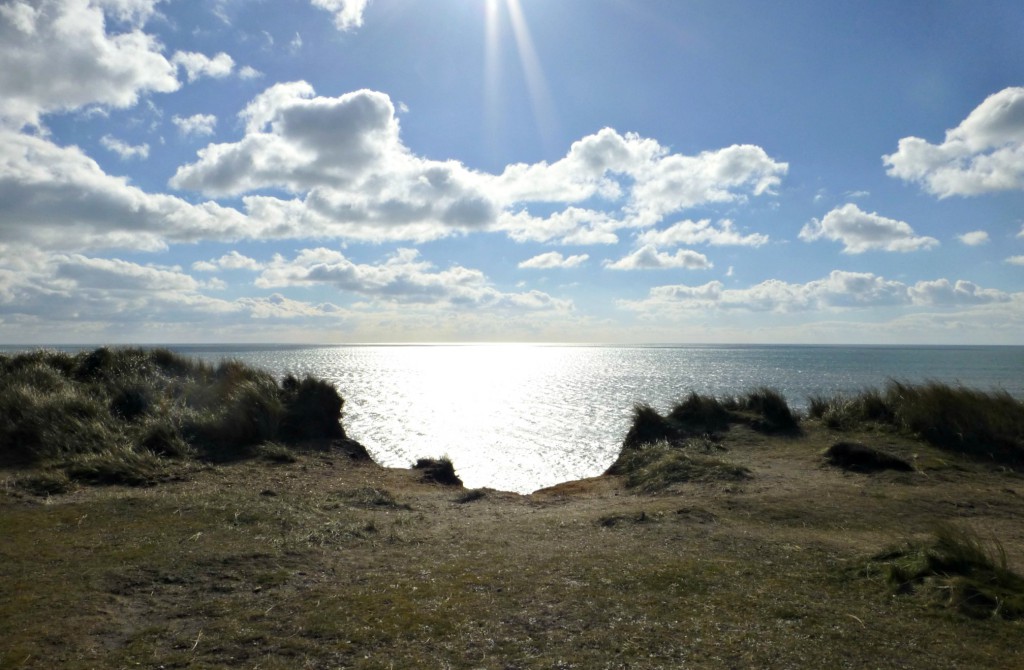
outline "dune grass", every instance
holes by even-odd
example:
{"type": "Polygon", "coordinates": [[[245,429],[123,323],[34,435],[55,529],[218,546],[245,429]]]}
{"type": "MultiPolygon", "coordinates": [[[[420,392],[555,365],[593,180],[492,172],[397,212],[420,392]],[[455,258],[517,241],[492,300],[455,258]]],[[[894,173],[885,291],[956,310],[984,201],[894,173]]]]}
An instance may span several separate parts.
{"type": "Polygon", "coordinates": [[[736,481],[748,478],[750,474],[748,469],[719,459],[692,453],[692,450],[678,447],[666,442],[660,442],[625,451],[614,467],[614,474],[624,475],[627,488],[648,494],[666,491],[674,485],[693,482],[736,481]]]}
{"type": "Polygon", "coordinates": [[[938,601],[972,618],[998,618],[1014,620],[1024,618],[1024,578],[1008,569],[1006,552],[997,540],[987,543],[972,531],[943,522],[936,526],[929,540],[912,542],[874,557],[867,571],[870,575],[880,565],[885,579],[897,593],[910,593],[916,590],[925,590],[938,601]]]}
{"type": "Polygon", "coordinates": [[[797,433],[799,429],[799,418],[790,409],[786,400],[778,391],[767,387],[761,387],[736,396],[721,399],[693,392],[672,407],[666,416],[649,405],[639,404],[634,406],[632,423],[624,440],[624,447],[628,449],[663,441],[678,445],[695,436],[714,435],[728,430],[731,425],[743,424],[763,433],[797,433]]]}
{"type": "Polygon", "coordinates": [[[890,381],[883,391],[867,390],[854,396],[815,397],[810,399],[809,415],[822,421],[832,429],[847,430],[869,423],[880,424],[918,437],[939,448],[976,459],[1019,469],[1024,467],[1024,404],[1004,391],[988,392],[934,382],[918,384],[890,381]]]}
{"type": "Polygon", "coordinates": [[[38,470],[25,478],[28,488],[56,492],[67,489],[72,481],[99,484],[148,484],[172,476],[171,462],[191,459],[222,461],[258,455],[258,446],[270,460],[286,460],[285,451],[292,445],[309,440],[346,438],[340,422],[343,400],[332,385],[317,379],[286,377],[281,384],[268,373],[231,360],[215,366],[192,360],[165,349],[101,349],[75,354],[40,350],[13,356],[0,356],[0,431],[0,466],[31,466],[38,470]]]}

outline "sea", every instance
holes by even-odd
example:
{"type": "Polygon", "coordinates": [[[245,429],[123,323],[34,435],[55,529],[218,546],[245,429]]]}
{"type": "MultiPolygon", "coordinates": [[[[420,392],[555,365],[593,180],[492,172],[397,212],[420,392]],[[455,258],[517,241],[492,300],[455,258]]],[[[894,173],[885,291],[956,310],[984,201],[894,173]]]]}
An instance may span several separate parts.
{"type": "Polygon", "coordinates": [[[599,475],[615,460],[630,423],[633,407],[640,402],[665,411],[692,391],[718,396],[737,395],[760,386],[779,390],[795,410],[806,410],[810,396],[854,393],[883,386],[890,380],[917,382],[933,380],[985,390],[1002,390],[1024,400],[1024,346],[597,346],[510,344],[437,345],[177,345],[168,348],[211,363],[233,358],[276,374],[312,375],[334,383],[345,399],[343,425],[348,435],[362,443],[381,466],[406,468],[420,458],[450,457],[465,486],[527,493],[563,482],[599,475]]]}

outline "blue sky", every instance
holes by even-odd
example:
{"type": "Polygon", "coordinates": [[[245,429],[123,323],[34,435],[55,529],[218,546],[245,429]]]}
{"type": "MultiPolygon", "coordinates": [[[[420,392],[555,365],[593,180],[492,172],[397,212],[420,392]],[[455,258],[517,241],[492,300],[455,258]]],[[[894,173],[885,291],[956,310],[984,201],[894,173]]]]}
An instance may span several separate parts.
{"type": "Polygon", "coordinates": [[[0,0],[0,343],[313,342],[428,342],[445,341],[1024,344],[1024,6],[1011,2],[748,2],[665,0],[47,0],[0,0]]]}

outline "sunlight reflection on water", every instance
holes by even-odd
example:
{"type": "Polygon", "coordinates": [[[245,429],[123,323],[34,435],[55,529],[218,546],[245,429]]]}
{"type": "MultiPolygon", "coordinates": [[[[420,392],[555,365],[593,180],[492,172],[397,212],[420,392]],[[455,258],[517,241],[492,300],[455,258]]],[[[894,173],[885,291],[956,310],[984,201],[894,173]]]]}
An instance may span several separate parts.
{"type": "Polygon", "coordinates": [[[553,484],[601,474],[614,459],[627,431],[634,402],[646,402],[663,411],[691,391],[718,395],[737,394],[765,384],[780,390],[795,408],[803,408],[810,394],[848,393],[883,385],[889,377],[912,381],[934,379],[988,389],[1001,388],[1024,398],[1024,347],[611,347],[516,345],[422,345],[412,346],[266,347],[176,347],[188,354],[211,360],[233,357],[276,373],[312,374],[335,383],[346,399],[344,424],[349,435],[363,443],[382,466],[407,467],[419,458],[449,456],[467,487],[488,487],[525,493],[553,484]]]}

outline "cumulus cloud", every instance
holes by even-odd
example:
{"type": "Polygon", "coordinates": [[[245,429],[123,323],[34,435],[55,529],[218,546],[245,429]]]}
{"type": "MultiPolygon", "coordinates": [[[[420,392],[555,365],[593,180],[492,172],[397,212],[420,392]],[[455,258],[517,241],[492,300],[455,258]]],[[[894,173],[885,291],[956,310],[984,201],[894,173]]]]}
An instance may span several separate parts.
{"type": "Polygon", "coordinates": [[[904,222],[884,217],[876,213],[863,212],[855,204],[847,204],[831,211],[821,220],[813,219],[804,226],[799,234],[799,238],[808,242],[823,238],[844,243],[843,253],[855,254],[876,250],[895,252],[908,252],[931,248],[940,244],[934,237],[916,236],[910,225],[904,222]]]}
{"type": "Polygon", "coordinates": [[[86,3],[81,0],[13,0],[0,5],[0,74],[0,121],[13,128],[39,124],[41,115],[50,112],[74,110],[93,104],[118,108],[132,107],[146,92],[169,92],[179,89],[176,68],[162,53],[160,44],[136,25],[114,35],[106,31],[106,13],[124,19],[143,20],[151,14],[156,1],[128,0],[86,3]]]}
{"type": "Polygon", "coordinates": [[[77,254],[65,256],[57,256],[55,278],[72,280],[77,289],[100,289],[108,291],[193,291],[199,288],[199,284],[194,278],[177,270],[137,264],[117,259],[92,258],[77,254]]]}
{"type": "Polygon", "coordinates": [[[80,255],[28,251],[29,262],[5,258],[0,264],[0,319],[8,329],[23,326],[34,332],[47,328],[73,336],[87,333],[121,340],[135,332],[184,337],[200,328],[206,333],[224,327],[234,333],[246,333],[254,319],[260,320],[262,329],[269,320],[310,323],[314,319],[337,325],[351,313],[331,303],[314,304],[290,299],[276,293],[267,296],[245,297],[230,301],[205,295],[205,290],[224,286],[220,281],[201,282],[177,268],[138,264],[114,258],[100,258],[80,255]]]}
{"type": "Polygon", "coordinates": [[[107,149],[117,154],[123,159],[141,158],[142,159],[148,158],[149,152],[149,145],[145,143],[138,145],[130,145],[109,135],[104,135],[100,140],[101,145],[107,149]]]}
{"type": "Polygon", "coordinates": [[[178,129],[181,134],[186,135],[204,136],[213,134],[217,121],[217,117],[212,114],[196,114],[187,117],[183,117],[176,115],[172,117],[172,122],[178,129]]]}
{"type": "Polygon", "coordinates": [[[97,163],[76,147],[60,147],[42,138],[0,129],[0,241],[0,248],[10,245],[29,244],[51,250],[78,250],[103,247],[110,248],[161,249],[170,241],[193,241],[204,238],[235,239],[260,233],[238,211],[210,202],[194,205],[174,196],[147,193],[129,184],[126,179],[106,174],[97,163]]]}
{"type": "Polygon", "coordinates": [[[609,127],[572,144],[566,156],[555,163],[513,164],[504,170],[496,185],[506,200],[514,202],[579,202],[595,197],[611,200],[625,198],[625,211],[634,220],[632,225],[652,225],[668,214],[699,205],[742,200],[749,194],[760,195],[772,192],[788,169],[788,164],[772,160],[759,146],[737,145],[692,156],[674,154],[654,140],[631,133],[623,135],[609,127]]]}
{"type": "Polygon", "coordinates": [[[170,60],[174,65],[184,69],[189,82],[193,82],[202,77],[221,78],[229,76],[234,68],[234,61],[229,55],[223,52],[217,54],[212,58],[197,52],[189,52],[177,51],[170,60]]]}
{"type": "Polygon", "coordinates": [[[733,222],[727,219],[720,220],[716,226],[708,218],[698,221],[685,220],[678,222],[663,230],[648,230],[638,236],[638,243],[660,246],[667,246],[705,244],[722,246],[731,245],[759,247],[770,241],[767,235],[754,233],[747,235],[740,234],[733,227],[733,222]]]}
{"type": "Polygon", "coordinates": [[[495,229],[504,231],[514,240],[520,242],[554,242],[569,245],[615,244],[620,240],[614,231],[622,226],[621,222],[608,213],[569,206],[564,210],[542,217],[534,216],[523,210],[501,213],[495,229]]]}
{"type": "Polygon", "coordinates": [[[698,286],[676,285],[651,287],[647,298],[634,301],[619,301],[619,306],[628,310],[655,315],[663,315],[682,310],[737,310],[788,313],[818,310],[843,310],[901,305],[959,307],[1010,302],[1014,296],[997,290],[982,288],[968,281],[942,279],[909,285],[870,273],[860,273],[835,270],[827,277],[801,284],[771,279],[747,288],[727,289],[717,281],[698,286]]]}
{"type": "Polygon", "coordinates": [[[249,65],[246,65],[239,69],[238,73],[240,78],[246,80],[259,78],[263,76],[263,73],[249,65]]]}
{"type": "MultiPolygon", "coordinates": [[[[574,143],[565,158],[553,163],[515,164],[496,175],[468,169],[459,162],[431,160],[414,155],[402,142],[395,106],[386,94],[365,89],[334,97],[318,96],[308,82],[277,83],[254,98],[240,114],[246,130],[241,141],[209,145],[198,152],[197,161],[180,167],[169,182],[174,188],[198,191],[212,197],[242,197],[250,215],[278,229],[302,230],[309,234],[370,240],[427,240],[472,230],[503,230],[513,239],[570,244],[616,243],[618,228],[655,225],[667,213],[694,206],[737,201],[771,191],[788,167],[771,160],[760,148],[743,145],[692,156],[674,155],[654,141],[606,129],[574,143]],[[605,199],[607,207],[589,209],[577,205],[592,198],[605,199]],[[293,194],[291,200],[264,193],[272,188],[293,194]],[[544,206],[548,213],[539,217],[529,210],[532,205],[544,206]]],[[[759,236],[739,236],[728,223],[703,233],[709,242],[753,244],[763,241],[759,236]]]]}
{"type": "Polygon", "coordinates": [[[208,261],[198,261],[192,264],[192,270],[207,272],[213,272],[219,269],[235,270],[240,269],[255,271],[261,270],[264,266],[259,262],[236,251],[232,251],[216,259],[212,259],[208,261]]]}
{"type": "Polygon", "coordinates": [[[1004,292],[993,289],[984,289],[969,281],[959,280],[952,282],[947,279],[918,282],[907,290],[914,304],[937,305],[958,305],[985,304],[999,302],[1006,302],[1010,300],[1010,296],[1004,292]]]}
{"type": "Polygon", "coordinates": [[[976,108],[955,128],[947,130],[944,141],[937,145],[917,137],[907,137],[899,140],[897,152],[883,157],[889,175],[907,181],[919,184],[928,192],[942,198],[956,195],[965,196],[1024,188],[1024,87],[1010,87],[991,95],[976,108]]]}
{"type": "Polygon", "coordinates": [[[348,31],[361,27],[364,21],[363,16],[369,0],[312,0],[313,5],[334,14],[335,25],[339,30],[348,31]]]}
{"type": "Polygon", "coordinates": [[[580,266],[589,259],[589,255],[584,254],[565,257],[560,252],[548,252],[533,257],[519,263],[518,267],[522,269],[568,269],[575,268],[580,266]]]}
{"type": "Polygon", "coordinates": [[[1018,256],[1013,256],[1006,259],[1006,262],[1010,264],[1024,266],[1024,255],[1016,255],[1018,256]]]}
{"type": "Polygon", "coordinates": [[[571,301],[560,300],[542,292],[504,293],[494,288],[481,271],[456,265],[444,270],[438,270],[414,249],[400,249],[379,265],[355,263],[339,252],[323,248],[302,250],[293,260],[277,255],[256,280],[256,286],[264,288],[325,284],[347,293],[353,293],[383,304],[427,304],[459,309],[473,309],[570,310],[571,301]]]}
{"type": "Polygon", "coordinates": [[[990,238],[986,231],[972,231],[957,236],[958,239],[964,244],[968,246],[977,246],[982,245],[988,242],[990,238]]]}
{"type": "Polygon", "coordinates": [[[638,270],[679,268],[692,269],[709,269],[713,266],[706,256],[697,252],[686,249],[679,249],[673,254],[662,252],[652,245],[645,245],[630,254],[616,261],[605,261],[605,267],[615,270],[638,270]]]}
{"type": "Polygon", "coordinates": [[[301,231],[305,235],[342,236],[360,239],[433,239],[459,230],[481,229],[496,221],[499,206],[480,189],[484,177],[453,161],[433,161],[413,156],[399,140],[399,126],[392,101],[384,94],[364,89],[334,98],[318,97],[305,81],[274,85],[255,98],[241,113],[247,132],[240,142],[210,145],[199,152],[197,162],[180,167],[170,182],[173,187],[200,191],[212,197],[233,196],[274,188],[296,194],[292,201],[258,194],[244,197],[251,215],[281,230],[301,231]]]}

